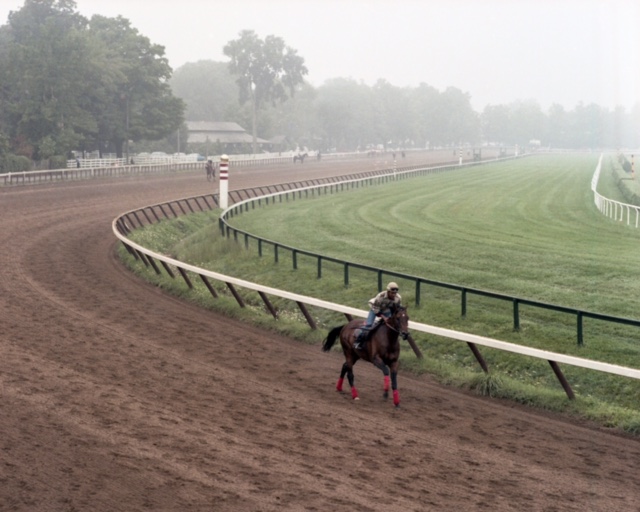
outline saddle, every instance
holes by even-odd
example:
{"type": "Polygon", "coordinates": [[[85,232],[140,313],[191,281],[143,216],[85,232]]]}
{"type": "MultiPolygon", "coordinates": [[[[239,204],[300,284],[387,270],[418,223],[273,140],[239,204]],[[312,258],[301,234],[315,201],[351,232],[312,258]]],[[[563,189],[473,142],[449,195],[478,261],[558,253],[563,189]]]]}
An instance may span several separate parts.
{"type": "Polygon", "coordinates": [[[355,329],[354,334],[355,343],[359,345],[361,344],[364,345],[370,338],[374,331],[378,329],[384,322],[384,319],[379,319],[369,328],[365,328],[364,325],[360,327],[355,329]]]}

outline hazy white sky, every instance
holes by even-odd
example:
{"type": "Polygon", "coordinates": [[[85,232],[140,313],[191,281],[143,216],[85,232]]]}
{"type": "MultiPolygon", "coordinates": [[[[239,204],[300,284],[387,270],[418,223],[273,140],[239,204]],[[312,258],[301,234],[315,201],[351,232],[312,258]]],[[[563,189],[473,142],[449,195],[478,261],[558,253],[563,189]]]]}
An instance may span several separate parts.
{"type": "MultiPolygon", "coordinates": [[[[307,80],[316,87],[329,78],[349,77],[372,86],[380,77],[397,86],[415,86],[424,82],[442,91],[450,85],[470,94],[473,108],[481,112],[487,104],[503,104],[518,100],[536,100],[545,111],[554,102],[572,110],[580,102],[611,108],[621,105],[629,109],[640,100],[640,0],[227,0],[76,0],[78,11],[87,17],[97,14],[113,17],[121,14],[154,43],[163,45],[171,66],[175,69],[186,63],[205,59],[227,61],[221,48],[245,29],[252,29],[262,38],[268,35],[280,36],[303,57],[309,70],[307,80]]],[[[9,11],[22,8],[24,0],[0,0],[0,19],[5,25],[9,11]]]]}

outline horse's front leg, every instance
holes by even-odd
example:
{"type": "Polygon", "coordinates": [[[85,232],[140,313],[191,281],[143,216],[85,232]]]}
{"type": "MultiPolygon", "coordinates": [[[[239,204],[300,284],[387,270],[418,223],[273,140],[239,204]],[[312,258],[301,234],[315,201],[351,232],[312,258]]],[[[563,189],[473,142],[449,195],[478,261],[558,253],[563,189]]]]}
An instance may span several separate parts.
{"type": "Polygon", "coordinates": [[[397,388],[397,373],[399,362],[395,361],[390,365],[391,375],[391,384],[393,395],[393,400],[395,407],[399,407],[400,400],[399,396],[399,392],[397,388]]]}
{"type": "Polygon", "coordinates": [[[388,366],[383,362],[379,356],[376,356],[372,362],[377,367],[382,371],[384,375],[383,390],[383,397],[385,400],[388,399],[388,395],[390,384],[390,372],[388,366]]]}

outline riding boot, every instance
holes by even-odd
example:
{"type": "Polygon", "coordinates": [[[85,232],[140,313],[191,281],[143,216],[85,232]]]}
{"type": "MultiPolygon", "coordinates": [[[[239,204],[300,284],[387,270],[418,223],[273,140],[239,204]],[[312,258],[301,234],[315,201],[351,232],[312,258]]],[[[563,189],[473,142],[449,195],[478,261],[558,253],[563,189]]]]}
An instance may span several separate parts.
{"type": "Polygon", "coordinates": [[[366,328],[362,328],[360,333],[356,339],[354,346],[355,349],[358,350],[364,349],[365,345],[365,342],[368,330],[366,328]]]}

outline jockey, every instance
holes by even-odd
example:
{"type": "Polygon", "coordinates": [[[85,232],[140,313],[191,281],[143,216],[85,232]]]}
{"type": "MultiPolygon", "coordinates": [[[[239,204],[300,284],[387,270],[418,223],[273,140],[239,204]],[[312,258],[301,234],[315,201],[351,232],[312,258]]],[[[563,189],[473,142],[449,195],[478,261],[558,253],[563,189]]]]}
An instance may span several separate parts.
{"type": "Polygon", "coordinates": [[[396,307],[401,305],[401,298],[398,285],[394,282],[390,282],[387,286],[386,291],[381,292],[369,301],[370,311],[366,321],[361,330],[354,344],[354,349],[359,350],[364,349],[367,335],[373,324],[376,317],[382,317],[389,318],[392,313],[391,307],[396,307]]]}
{"type": "Polygon", "coordinates": [[[211,178],[215,179],[215,167],[212,161],[213,160],[208,160],[205,167],[208,181],[211,178]]]}

